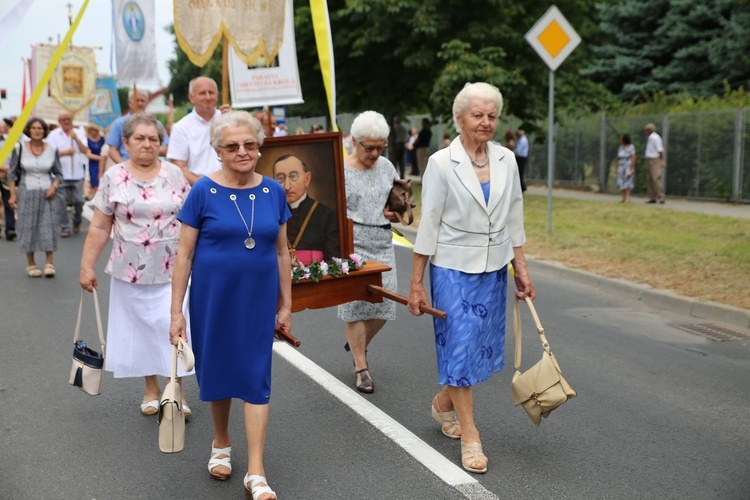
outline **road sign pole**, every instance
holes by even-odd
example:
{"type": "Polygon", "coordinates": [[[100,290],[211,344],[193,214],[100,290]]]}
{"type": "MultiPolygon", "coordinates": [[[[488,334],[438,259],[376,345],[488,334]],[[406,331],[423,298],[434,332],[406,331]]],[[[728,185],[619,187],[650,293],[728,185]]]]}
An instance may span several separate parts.
{"type": "Polygon", "coordinates": [[[552,195],[554,174],[555,158],[555,152],[554,113],[554,71],[550,69],[549,76],[548,120],[548,164],[547,181],[548,187],[548,201],[547,234],[552,235],[552,195]]]}

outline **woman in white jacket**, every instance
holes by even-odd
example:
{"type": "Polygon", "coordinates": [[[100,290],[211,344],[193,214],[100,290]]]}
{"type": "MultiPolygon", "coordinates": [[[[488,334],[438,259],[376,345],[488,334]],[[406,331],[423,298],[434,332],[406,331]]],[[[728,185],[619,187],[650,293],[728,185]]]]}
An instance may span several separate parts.
{"type": "Polygon", "coordinates": [[[528,273],[522,247],[525,241],[522,192],[515,157],[509,149],[491,142],[503,104],[502,96],[497,88],[486,83],[469,83],[456,96],[453,107],[454,122],[459,135],[447,148],[440,150],[430,157],[423,179],[422,192],[422,214],[414,251],[414,263],[409,302],[409,311],[419,316],[419,304],[430,304],[422,282],[429,259],[432,305],[447,312],[447,320],[434,319],[439,383],[444,387],[432,400],[432,417],[441,424],[443,435],[461,440],[463,468],[474,473],[486,473],[488,458],[483,454],[480,438],[473,417],[473,386],[488,379],[503,368],[506,314],[507,263],[513,261],[517,298],[535,297],[534,287],[528,273]]]}

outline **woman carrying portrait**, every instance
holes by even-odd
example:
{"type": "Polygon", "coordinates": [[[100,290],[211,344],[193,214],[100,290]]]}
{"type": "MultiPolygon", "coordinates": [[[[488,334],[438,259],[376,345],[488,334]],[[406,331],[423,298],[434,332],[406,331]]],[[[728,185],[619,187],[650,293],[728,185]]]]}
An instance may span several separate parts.
{"type": "Polygon", "coordinates": [[[55,199],[58,187],[62,181],[62,173],[58,151],[56,147],[44,141],[50,130],[45,121],[40,118],[31,118],[23,131],[31,140],[27,142],[19,142],[14,148],[10,161],[10,170],[8,175],[9,197],[8,202],[11,208],[17,208],[17,228],[21,252],[26,254],[27,260],[26,274],[30,277],[54,277],[56,273],[54,265],[54,253],[57,249],[57,224],[59,213],[55,199]],[[43,273],[36,264],[34,252],[45,252],[46,260],[43,273]]]}
{"type": "Polygon", "coordinates": [[[617,155],[617,164],[616,183],[617,189],[621,191],[622,195],[621,203],[630,203],[630,193],[634,186],[634,180],[636,160],[636,153],[635,148],[628,134],[621,134],[619,138],[620,142],[617,155]]]}
{"type": "Polygon", "coordinates": [[[189,306],[191,334],[196,361],[195,365],[201,400],[209,402],[213,419],[213,440],[208,469],[212,479],[227,480],[232,472],[231,457],[232,443],[228,429],[232,397],[244,401],[244,418],[248,452],[247,473],[244,480],[246,494],[256,500],[271,500],[277,498],[264,477],[263,454],[269,415],[272,351],[275,329],[291,330],[291,266],[286,235],[286,221],[291,217],[284,190],[276,180],[257,174],[256,168],[265,135],[261,123],[247,112],[231,112],[214,119],[211,128],[211,142],[221,162],[221,170],[200,179],[195,183],[179,216],[182,226],[173,283],[170,335],[171,343],[176,344],[179,337],[186,338],[186,321],[182,311],[182,303],[189,286],[189,306]]]}
{"type": "MultiPolygon", "coordinates": [[[[395,215],[385,208],[394,180],[399,178],[398,173],[392,163],[381,154],[387,145],[389,127],[383,115],[374,111],[365,111],[356,117],[351,126],[354,153],[345,159],[345,176],[347,215],[354,222],[354,251],[365,260],[374,260],[390,266],[392,270],[382,274],[383,287],[395,292],[397,288],[395,256],[392,241],[390,222],[395,221],[395,215]]],[[[374,385],[367,361],[367,347],[388,320],[395,320],[395,302],[372,303],[364,301],[354,301],[338,306],[338,317],[345,322],[346,350],[351,350],[354,363],[355,385],[359,392],[370,394],[374,391],[374,385]]]]}
{"type": "Polygon", "coordinates": [[[474,473],[486,473],[488,460],[484,454],[473,414],[473,386],[488,379],[503,368],[506,318],[507,263],[513,263],[517,298],[535,297],[534,287],[528,273],[522,246],[525,241],[522,194],[515,157],[509,149],[492,142],[503,103],[502,96],[497,88],[485,83],[469,83],[457,94],[453,106],[453,119],[459,135],[448,148],[439,151],[430,157],[423,179],[422,194],[422,214],[414,250],[414,263],[408,307],[413,314],[420,315],[419,304],[430,304],[423,283],[425,269],[429,263],[432,306],[447,312],[447,319],[433,318],[439,381],[442,389],[432,400],[431,412],[446,437],[461,440],[461,458],[464,469],[474,473]]]}
{"type": "MultiPolygon", "coordinates": [[[[164,136],[163,126],[151,115],[139,113],[130,116],[123,124],[123,142],[130,156],[129,160],[114,166],[105,173],[93,202],[94,212],[82,254],[80,276],[80,286],[89,291],[99,287],[95,266],[112,233],[114,241],[104,273],[111,274],[105,369],[113,373],[115,378],[144,377],[145,386],[139,412],[150,417],[158,413],[161,392],[158,376],[170,377],[173,351],[165,336],[170,324],[171,281],[177,251],[180,222],[176,219],[190,188],[179,167],[159,160],[158,151],[164,136]]],[[[192,411],[183,399],[183,410],[187,419],[192,411]]],[[[189,375],[179,367],[178,377],[189,375]]]]}

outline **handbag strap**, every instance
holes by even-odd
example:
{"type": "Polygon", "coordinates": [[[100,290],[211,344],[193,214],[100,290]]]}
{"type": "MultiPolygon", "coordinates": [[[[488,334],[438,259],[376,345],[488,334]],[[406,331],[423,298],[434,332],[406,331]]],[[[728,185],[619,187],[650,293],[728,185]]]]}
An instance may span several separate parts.
{"type": "MultiPolygon", "coordinates": [[[[98,334],[102,350],[102,357],[105,353],[105,346],[106,344],[104,338],[98,297],[96,289],[94,288],[93,293],[98,334]]],[[[73,343],[75,344],[79,337],[85,291],[82,287],[78,312],[77,321],[75,329],[73,343]]]]}
{"type": "MultiPolygon", "coordinates": [[[[516,371],[520,370],[522,355],[522,325],[520,315],[519,300],[517,297],[514,303],[514,327],[515,349],[514,367],[516,371]]],[[[528,305],[540,337],[540,340],[545,351],[550,352],[550,347],[543,327],[536,312],[535,308],[530,298],[526,297],[525,301],[528,305]]]]}

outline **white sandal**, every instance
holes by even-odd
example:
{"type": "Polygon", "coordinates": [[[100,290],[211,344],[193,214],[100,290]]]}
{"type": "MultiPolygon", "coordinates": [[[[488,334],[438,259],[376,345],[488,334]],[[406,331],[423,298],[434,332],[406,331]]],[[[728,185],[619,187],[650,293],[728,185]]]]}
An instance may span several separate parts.
{"type": "Polygon", "coordinates": [[[231,447],[221,448],[215,448],[212,443],[211,457],[208,463],[208,469],[211,477],[217,480],[226,480],[230,478],[232,469],[231,464],[231,447]],[[229,469],[230,473],[225,475],[214,473],[212,470],[218,466],[223,466],[229,469]],[[222,458],[218,457],[222,455],[226,456],[222,458]]]}
{"type": "Polygon", "coordinates": [[[152,416],[158,414],[160,403],[157,399],[149,401],[143,401],[140,405],[140,410],[143,415],[148,416],[152,416]],[[152,410],[147,411],[147,408],[152,408],[152,410]]]}
{"type": "Polygon", "coordinates": [[[245,474],[244,482],[246,497],[252,500],[258,500],[261,494],[267,493],[273,495],[273,499],[269,500],[278,500],[275,491],[268,486],[265,476],[245,474]],[[265,483],[264,485],[260,485],[260,483],[265,483]]]}

